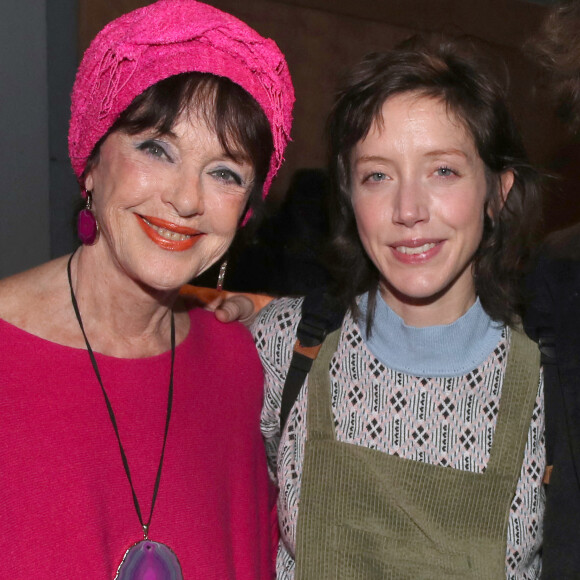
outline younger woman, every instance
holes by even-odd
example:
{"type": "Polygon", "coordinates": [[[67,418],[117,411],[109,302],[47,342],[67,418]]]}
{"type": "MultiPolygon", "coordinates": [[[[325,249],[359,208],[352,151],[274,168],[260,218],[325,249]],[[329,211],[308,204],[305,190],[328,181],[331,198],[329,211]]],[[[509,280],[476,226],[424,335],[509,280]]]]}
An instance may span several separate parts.
{"type": "Polygon", "coordinates": [[[301,299],[276,300],[260,313],[253,330],[266,375],[266,394],[261,426],[269,449],[269,462],[280,489],[278,506],[281,534],[276,570],[279,579],[444,578],[537,578],[541,568],[540,558],[544,457],[542,387],[537,349],[518,329],[519,277],[539,207],[538,175],[529,166],[520,138],[508,113],[502,89],[471,56],[461,57],[453,46],[430,49],[403,49],[370,56],[354,68],[330,115],[333,229],[340,297],[349,307],[341,328],[327,338],[281,433],[280,402],[301,312],[301,299]]]}

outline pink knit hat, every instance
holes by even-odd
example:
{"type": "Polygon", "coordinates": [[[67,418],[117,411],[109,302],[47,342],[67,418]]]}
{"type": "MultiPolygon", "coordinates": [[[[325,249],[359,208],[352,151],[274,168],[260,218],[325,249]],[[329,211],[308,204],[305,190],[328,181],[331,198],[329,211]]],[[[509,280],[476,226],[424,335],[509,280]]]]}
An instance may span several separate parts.
{"type": "Polygon", "coordinates": [[[85,53],[77,74],[72,94],[71,115],[69,131],[69,153],[74,171],[80,182],[88,159],[95,146],[135,97],[154,84],[173,75],[196,71],[226,77],[242,87],[259,103],[268,118],[273,135],[274,149],[263,191],[264,197],[283,160],[283,153],[290,136],[294,90],[284,57],[273,40],[265,39],[240,20],[211,6],[192,0],[161,0],[124,15],[108,24],[95,38],[85,53]]]}

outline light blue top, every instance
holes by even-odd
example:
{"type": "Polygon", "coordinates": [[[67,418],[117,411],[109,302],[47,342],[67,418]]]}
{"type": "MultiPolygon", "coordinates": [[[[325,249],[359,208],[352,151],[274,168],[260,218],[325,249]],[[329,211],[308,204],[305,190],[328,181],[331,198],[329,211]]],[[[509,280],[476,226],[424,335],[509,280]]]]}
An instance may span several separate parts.
{"type": "Polygon", "coordinates": [[[478,298],[471,308],[462,316],[451,324],[426,327],[409,327],[386,303],[379,292],[377,300],[371,337],[367,339],[366,324],[366,315],[368,304],[368,294],[362,295],[359,304],[362,314],[358,324],[365,343],[374,356],[389,368],[415,376],[426,377],[447,377],[464,375],[483,363],[500,341],[504,327],[502,323],[495,322],[486,314],[478,298]]]}

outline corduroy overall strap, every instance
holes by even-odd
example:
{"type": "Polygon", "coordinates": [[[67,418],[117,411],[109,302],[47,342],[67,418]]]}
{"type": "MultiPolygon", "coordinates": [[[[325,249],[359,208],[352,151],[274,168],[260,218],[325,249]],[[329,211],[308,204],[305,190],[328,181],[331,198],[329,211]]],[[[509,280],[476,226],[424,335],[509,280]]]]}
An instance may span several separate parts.
{"type": "Polygon", "coordinates": [[[338,344],[340,330],[327,337],[309,376],[307,425],[308,431],[302,477],[296,553],[296,580],[426,579],[505,579],[505,560],[508,517],[520,472],[539,379],[539,355],[536,345],[520,332],[513,330],[498,415],[489,462],[484,473],[475,473],[408,460],[364,447],[336,441],[332,412],[329,373],[330,362],[338,344]]]}

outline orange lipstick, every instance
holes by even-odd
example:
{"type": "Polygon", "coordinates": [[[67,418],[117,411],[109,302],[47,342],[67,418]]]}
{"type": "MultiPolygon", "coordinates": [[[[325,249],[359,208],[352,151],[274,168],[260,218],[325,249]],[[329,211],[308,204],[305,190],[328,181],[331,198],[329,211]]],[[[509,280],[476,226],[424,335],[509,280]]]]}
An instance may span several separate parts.
{"type": "Polygon", "coordinates": [[[164,250],[173,251],[184,251],[190,248],[194,245],[202,238],[203,234],[197,230],[174,224],[160,218],[135,214],[139,224],[147,236],[156,244],[164,250]]]}

